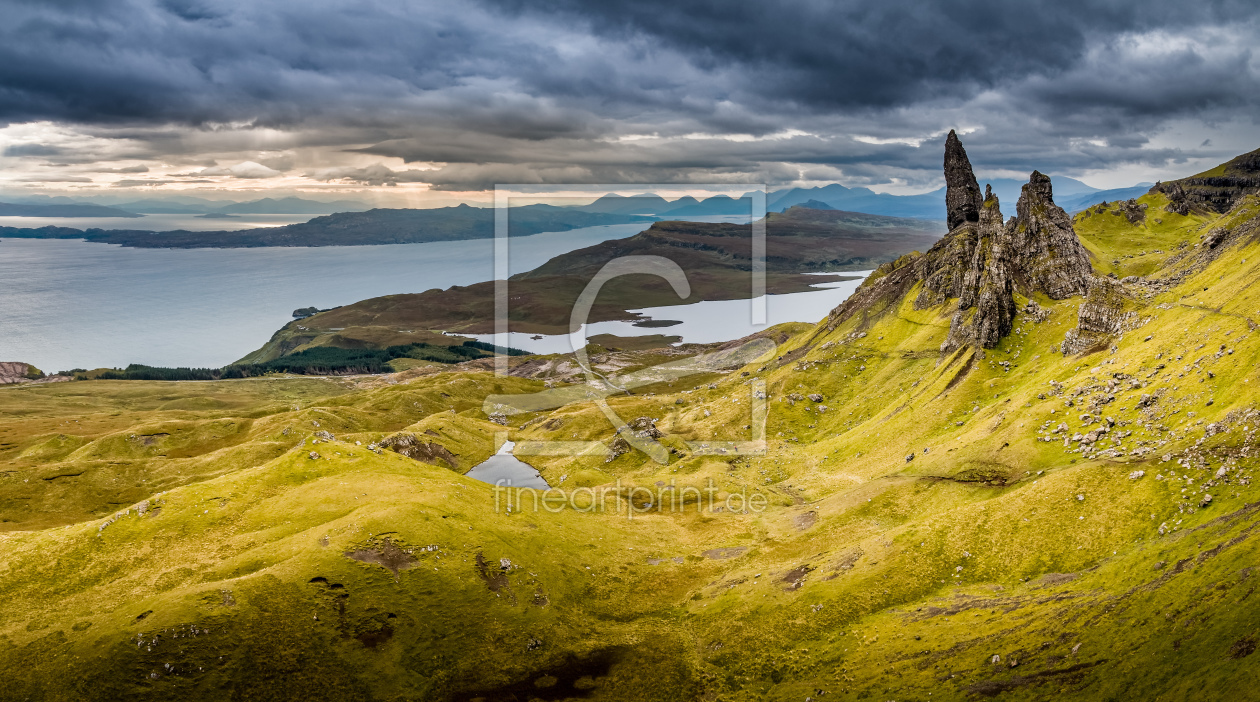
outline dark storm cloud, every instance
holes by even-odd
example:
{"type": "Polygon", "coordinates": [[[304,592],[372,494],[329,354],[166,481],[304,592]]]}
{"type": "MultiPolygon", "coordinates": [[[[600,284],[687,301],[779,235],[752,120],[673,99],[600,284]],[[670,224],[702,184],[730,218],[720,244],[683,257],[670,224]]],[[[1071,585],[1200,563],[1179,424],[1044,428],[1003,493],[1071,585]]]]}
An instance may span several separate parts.
{"type": "MultiPolygon", "coordinates": [[[[1150,140],[1173,119],[1250,120],[1260,99],[1259,67],[1253,48],[1260,36],[1255,3],[1205,0],[1191,7],[1168,0],[1066,0],[1054,3],[781,0],[777,2],[506,0],[477,4],[207,0],[121,0],[112,3],[0,1],[0,124],[46,120],[128,141],[129,158],[189,163],[213,136],[270,129],[289,134],[293,145],[437,164],[415,170],[373,166],[305,168],[312,179],[376,185],[423,181],[445,189],[478,188],[497,182],[698,182],[742,179],[775,183],[817,177],[877,183],[893,178],[926,184],[939,177],[939,138],[950,127],[969,128],[968,145],[982,169],[1070,171],[1126,163],[1163,163],[1189,155],[1175,147],[1153,147],[1150,140]]],[[[295,165],[249,158],[266,169],[206,164],[207,173],[260,177],[295,165]]],[[[9,146],[7,157],[51,156],[34,144],[9,146]]]]}
{"type": "MultiPolygon", "coordinates": [[[[561,0],[495,0],[518,15],[569,16],[588,22],[593,32],[625,41],[643,37],[691,57],[698,64],[713,67],[735,65],[765,80],[740,87],[776,100],[786,99],[814,109],[889,107],[918,103],[928,98],[965,98],[977,91],[1036,76],[1049,77],[1080,67],[1096,46],[1105,46],[1128,34],[1160,30],[1181,34],[1199,27],[1221,27],[1253,22],[1257,13],[1254,3],[1229,0],[1195,2],[1192,12],[1182,0],[1119,1],[1113,0],[1059,0],[1055,2],[994,2],[990,0],[819,2],[815,0],[739,1],[604,0],[597,3],[561,0]]],[[[1238,90],[1217,79],[1203,92],[1235,94],[1238,90]]],[[[1176,106],[1162,103],[1147,105],[1152,112],[1176,106]]],[[[1194,62],[1193,51],[1182,58],[1194,62]]],[[[1247,30],[1255,37],[1254,23],[1247,30]]]]}
{"type": "Polygon", "coordinates": [[[7,157],[44,157],[61,155],[64,150],[58,147],[41,144],[25,144],[21,145],[12,145],[4,148],[0,155],[7,157]]]}

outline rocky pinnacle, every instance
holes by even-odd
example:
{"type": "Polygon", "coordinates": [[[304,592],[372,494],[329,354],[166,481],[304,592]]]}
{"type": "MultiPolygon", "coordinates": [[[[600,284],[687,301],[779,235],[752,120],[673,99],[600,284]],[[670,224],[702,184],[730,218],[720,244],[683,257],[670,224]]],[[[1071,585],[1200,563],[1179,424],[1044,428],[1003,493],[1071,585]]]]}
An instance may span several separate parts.
{"type": "MultiPolygon", "coordinates": [[[[962,145],[952,130],[946,142],[945,163],[947,215],[950,231],[924,255],[904,257],[867,283],[827,319],[829,329],[860,313],[866,326],[870,317],[897,307],[896,303],[922,282],[914,302],[915,309],[941,308],[943,313],[953,313],[949,333],[941,348],[945,352],[965,346],[993,348],[1011,331],[1017,311],[1015,292],[1030,297],[1038,292],[1054,300],[1093,293],[1096,280],[1088,253],[1073,230],[1071,217],[1053,201],[1050,177],[1034,170],[1016,205],[1016,216],[1004,223],[997,197],[987,187],[983,198],[962,145]]],[[[1095,333],[1094,327],[1084,322],[1081,331],[1095,333]]],[[[1098,287],[1098,295],[1111,300],[1104,289],[1098,287]]],[[[1100,327],[1112,328],[1100,321],[1098,334],[1108,334],[1100,327]]]]}
{"type": "Polygon", "coordinates": [[[966,152],[953,129],[948,135],[945,147],[944,162],[944,171],[947,188],[946,198],[947,216],[947,225],[951,230],[966,222],[978,222],[982,200],[981,193],[966,152]]]}
{"type": "Polygon", "coordinates": [[[1017,217],[1012,229],[1012,250],[1017,257],[1022,286],[1027,291],[1041,291],[1052,299],[1065,299],[1074,295],[1084,295],[1089,291],[1092,269],[1088,253],[1075,234],[1069,215],[1053,201],[1051,178],[1034,170],[1028,183],[1024,185],[1016,207],[1017,217]]]}

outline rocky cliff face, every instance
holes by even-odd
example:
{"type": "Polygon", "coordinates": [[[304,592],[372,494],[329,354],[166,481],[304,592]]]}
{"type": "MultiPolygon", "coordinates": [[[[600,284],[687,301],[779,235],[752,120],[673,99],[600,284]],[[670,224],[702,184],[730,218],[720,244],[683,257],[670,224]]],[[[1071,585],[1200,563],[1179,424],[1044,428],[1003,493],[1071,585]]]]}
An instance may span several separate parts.
{"type": "Polygon", "coordinates": [[[1016,216],[1004,223],[997,197],[987,188],[982,198],[969,161],[955,133],[951,131],[946,141],[944,166],[947,185],[946,205],[950,232],[910,265],[864,286],[862,292],[833,311],[828,323],[831,329],[859,311],[865,315],[873,312],[860,304],[861,300],[884,300],[903,297],[916,283],[923,282],[914,304],[917,309],[927,309],[958,300],[943,352],[966,345],[991,348],[1011,331],[1018,310],[1014,298],[1015,291],[1027,296],[1040,292],[1055,300],[1089,293],[1093,274],[1088,253],[1075,234],[1069,215],[1054,203],[1050,178],[1034,170],[1016,205],[1016,216]]]}
{"type": "Polygon", "coordinates": [[[1157,183],[1151,191],[1164,193],[1169,199],[1168,211],[1183,215],[1194,209],[1214,213],[1223,213],[1229,211],[1237,201],[1249,194],[1260,192],[1260,149],[1237,157],[1217,168],[1195,176],[1165,183],[1157,183]]]}
{"type": "Polygon", "coordinates": [[[924,283],[915,302],[915,309],[926,309],[944,304],[950,299],[959,297],[962,292],[963,284],[974,256],[978,238],[977,224],[967,222],[953,230],[939,241],[917,263],[917,274],[924,283]]]}
{"type": "Polygon", "coordinates": [[[13,384],[31,381],[43,377],[43,373],[33,366],[25,363],[17,362],[0,362],[0,385],[13,384]]]}

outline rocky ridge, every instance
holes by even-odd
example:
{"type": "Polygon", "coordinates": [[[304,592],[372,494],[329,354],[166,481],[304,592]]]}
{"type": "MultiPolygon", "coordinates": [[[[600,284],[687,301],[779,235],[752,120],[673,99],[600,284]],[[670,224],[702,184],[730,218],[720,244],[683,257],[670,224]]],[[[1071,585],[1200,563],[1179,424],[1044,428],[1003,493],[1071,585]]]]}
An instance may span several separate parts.
{"type": "Polygon", "coordinates": [[[1150,191],[1165,194],[1171,202],[1165,207],[1168,211],[1183,215],[1194,209],[1218,214],[1227,212],[1241,199],[1247,195],[1260,192],[1260,149],[1243,154],[1216,168],[1194,176],[1164,183],[1157,183],[1150,191]]]}

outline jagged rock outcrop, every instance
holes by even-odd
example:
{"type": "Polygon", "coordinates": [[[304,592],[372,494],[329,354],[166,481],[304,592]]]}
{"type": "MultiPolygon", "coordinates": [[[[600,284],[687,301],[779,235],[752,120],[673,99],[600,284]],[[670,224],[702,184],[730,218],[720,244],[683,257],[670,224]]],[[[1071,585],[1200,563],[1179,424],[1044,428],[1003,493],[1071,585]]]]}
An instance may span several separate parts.
{"type": "Polygon", "coordinates": [[[827,328],[832,329],[860,312],[866,318],[890,308],[918,283],[923,282],[914,304],[916,310],[937,307],[959,300],[942,351],[966,345],[991,348],[1011,331],[1018,310],[1014,297],[1016,291],[1028,296],[1040,292],[1055,300],[1089,293],[1093,274],[1089,254],[1076,235],[1067,212],[1054,203],[1050,178],[1034,170],[1016,205],[1016,216],[1004,223],[998,200],[988,187],[982,199],[965,150],[952,130],[946,141],[947,217],[952,229],[925,254],[885,272],[882,268],[830,315],[827,328]]]}
{"type": "Polygon", "coordinates": [[[1062,347],[1064,355],[1079,353],[1096,348],[1107,342],[1111,336],[1122,331],[1122,324],[1135,315],[1131,312],[1126,312],[1125,303],[1129,299],[1121,282],[1105,277],[1093,277],[1090,282],[1090,287],[1085,301],[1078,310],[1078,327],[1067,331],[1062,347]]]}
{"type": "Polygon", "coordinates": [[[947,188],[946,198],[947,224],[951,231],[966,222],[978,222],[982,200],[980,190],[967,154],[953,129],[947,136],[944,158],[944,172],[947,188]]]}
{"type": "Polygon", "coordinates": [[[426,442],[413,433],[401,432],[382,439],[378,444],[382,448],[388,449],[411,459],[436,465],[439,461],[445,462],[450,468],[456,468],[458,461],[457,457],[442,445],[435,442],[426,442]]]}
{"type": "Polygon", "coordinates": [[[1144,203],[1137,203],[1135,199],[1129,199],[1128,201],[1116,201],[1116,209],[1112,210],[1111,214],[1115,216],[1124,216],[1130,224],[1136,224],[1145,220],[1148,206],[1144,203]]]}
{"type": "Polygon", "coordinates": [[[1013,296],[1011,236],[1004,224],[998,198],[986,187],[985,198],[980,209],[979,220],[975,228],[977,237],[973,256],[961,286],[957,311],[952,319],[949,333],[941,348],[943,352],[969,344],[990,349],[1011,331],[1017,309],[1013,296]]]}
{"type": "Polygon", "coordinates": [[[1062,299],[1086,293],[1093,273],[1088,253],[1076,235],[1069,215],[1053,201],[1051,178],[1034,170],[1028,183],[1023,186],[1016,208],[1017,215],[1012,227],[1012,249],[1021,278],[1020,287],[1024,292],[1041,291],[1052,299],[1062,299]]]}

